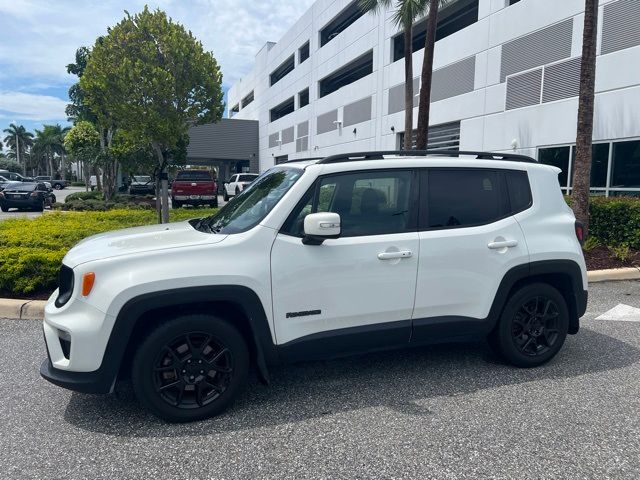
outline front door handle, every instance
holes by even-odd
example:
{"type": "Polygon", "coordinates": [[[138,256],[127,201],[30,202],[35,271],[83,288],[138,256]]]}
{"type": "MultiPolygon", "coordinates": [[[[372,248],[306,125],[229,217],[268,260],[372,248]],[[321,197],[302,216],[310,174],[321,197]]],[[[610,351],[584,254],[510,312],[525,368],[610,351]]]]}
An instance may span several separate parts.
{"type": "Polygon", "coordinates": [[[412,252],[407,250],[408,251],[387,252],[383,252],[378,254],[378,259],[383,260],[395,259],[402,258],[409,258],[412,256],[412,252]]]}
{"type": "Polygon", "coordinates": [[[497,241],[491,242],[488,244],[488,248],[491,249],[497,249],[510,248],[514,247],[518,245],[518,241],[516,240],[506,240],[502,241],[497,241]]]}

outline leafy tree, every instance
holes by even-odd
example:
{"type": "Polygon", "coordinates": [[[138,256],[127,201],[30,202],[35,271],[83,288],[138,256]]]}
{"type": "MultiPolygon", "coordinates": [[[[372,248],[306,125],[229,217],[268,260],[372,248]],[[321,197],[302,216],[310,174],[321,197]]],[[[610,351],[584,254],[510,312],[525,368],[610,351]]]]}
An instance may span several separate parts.
{"type": "MultiPolygon", "coordinates": [[[[74,123],[78,121],[87,120],[95,123],[96,120],[95,116],[87,106],[84,99],[85,95],[80,86],[80,82],[78,81],[70,87],[68,93],[71,103],[67,105],[65,112],[68,116],[68,120],[74,123]]],[[[75,55],[75,63],[67,64],[67,73],[75,75],[80,79],[84,73],[88,61],[92,51],[87,47],[84,46],[77,49],[75,55]]]]}
{"type": "MultiPolygon", "coordinates": [[[[189,126],[220,120],[223,112],[221,81],[222,75],[216,60],[210,52],[205,52],[201,43],[181,25],[175,23],[159,10],[151,11],[146,7],[141,13],[133,16],[128,13],[122,21],[108,31],[108,35],[95,44],[80,83],[87,104],[96,115],[103,130],[117,125],[142,144],[150,145],[157,162],[158,179],[163,177],[170,162],[170,155],[186,137],[189,126]]],[[[168,201],[167,180],[162,178],[161,210],[159,216],[162,223],[168,221],[168,201]]]]}
{"type": "MultiPolygon", "coordinates": [[[[65,149],[73,156],[76,161],[81,161],[84,166],[83,170],[85,178],[85,183],[88,189],[89,183],[89,179],[92,169],[96,169],[101,151],[100,144],[99,134],[95,127],[90,121],[77,121],[64,138],[64,143],[65,149]]],[[[99,172],[95,172],[98,179],[99,177],[99,172]]]]}
{"type": "MultiPolygon", "coordinates": [[[[403,29],[404,49],[405,54],[404,58],[405,74],[405,125],[404,150],[412,150],[413,109],[414,94],[413,87],[412,41],[413,33],[413,22],[425,10],[426,0],[397,0],[395,4],[393,18],[394,23],[403,29]]],[[[394,0],[359,0],[360,6],[367,11],[375,13],[379,13],[382,9],[388,9],[394,4],[394,0]]]]}
{"type": "Polygon", "coordinates": [[[13,157],[19,162],[23,163],[23,174],[26,175],[26,153],[33,144],[33,140],[34,136],[33,133],[27,131],[24,126],[12,124],[3,131],[7,134],[4,139],[5,144],[8,146],[13,153],[13,157]]]}
{"type": "Polygon", "coordinates": [[[416,149],[421,150],[426,149],[428,144],[428,133],[430,113],[431,94],[433,71],[434,52],[436,39],[437,21],[439,9],[447,6],[456,0],[428,0],[426,11],[427,16],[428,14],[424,56],[422,68],[419,104],[417,134],[416,149]]]}
{"type": "Polygon", "coordinates": [[[589,222],[589,210],[590,178],[592,158],[592,147],[594,112],[596,64],[596,52],[598,21],[598,0],[585,0],[585,10],[581,67],[579,102],[576,148],[576,155],[573,174],[572,206],[577,220],[583,223],[585,234],[588,234],[589,222]]]}
{"type": "Polygon", "coordinates": [[[7,170],[11,172],[19,173],[22,172],[22,167],[20,163],[11,159],[7,158],[0,151],[0,169],[7,170]]]}

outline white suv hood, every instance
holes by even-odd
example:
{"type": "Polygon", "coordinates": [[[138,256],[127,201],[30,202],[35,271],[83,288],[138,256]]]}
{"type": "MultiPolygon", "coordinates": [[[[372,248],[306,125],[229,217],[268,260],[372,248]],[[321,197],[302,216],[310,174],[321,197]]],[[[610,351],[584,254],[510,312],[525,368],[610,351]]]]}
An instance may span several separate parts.
{"type": "Polygon", "coordinates": [[[67,253],[63,260],[64,264],[72,268],[90,261],[152,251],[207,244],[217,243],[225,239],[227,235],[212,234],[196,231],[187,221],[175,223],[138,227],[108,232],[89,237],[81,241],[67,253]]]}

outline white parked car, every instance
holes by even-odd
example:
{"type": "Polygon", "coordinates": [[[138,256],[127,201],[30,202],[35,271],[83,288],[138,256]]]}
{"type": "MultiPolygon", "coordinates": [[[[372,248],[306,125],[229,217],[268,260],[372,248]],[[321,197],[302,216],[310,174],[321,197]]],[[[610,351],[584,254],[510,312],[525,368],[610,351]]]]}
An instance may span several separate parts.
{"type": "Polygon", "coordinates": [[[587,303],[587,274],[581,247],[582,229],[564,200],[557,179],[560,170],[518,155],[454,152],[425,153],[408,151],[350,154],[282,164],[270,169],[213,216],[174,224],[140,227],[101,234],[82,241],[63,258],[58,289],[46,304],[44,326],[48,355],[41,368],[42,376],[55,384],[81,392],[110,393],[118,379],[130,376],[137,398],[149,411],[169,421],[191,421],[223,412],[245,385],[251,364],[268,383],[270,366],[280,362],[332,357],[375,350],[483,338],[512,366],[535,367],[552,359],[560,349],[567,334],[576,334],[587,303]]]}
{"type": "Polygon", "coordinates": [[[236,174],[231,177],[224,185],[223,197],[225,201],[229,201],[230,198],[235,196],[242,192],[245,188],[253,182],[260,175],[256,174],[245,173],[243,174],[236,174]]]}

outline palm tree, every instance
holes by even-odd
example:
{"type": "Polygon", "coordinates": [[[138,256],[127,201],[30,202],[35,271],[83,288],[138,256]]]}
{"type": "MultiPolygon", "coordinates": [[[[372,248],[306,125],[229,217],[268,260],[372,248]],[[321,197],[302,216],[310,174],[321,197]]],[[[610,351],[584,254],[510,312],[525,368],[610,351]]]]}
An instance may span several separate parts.
{"type": "Polygon", "coordinates": [[[589,202],[591,165],[595,91],[597,30],[598,20],[598,0],[585,0],[585,11],[581,68],[576,149],[576,156],[574,164],[573,173],[572,208],[576,217],[584,226],[584,234],[588,234],[589,218],[589,202]]]}
{"type": "MultiPolygon", "coordinates": [[[[412,149],[412,137],[411,132],[413,128],[413,101],[414,97],[413,86],[412,48],[413,26],[413,22],[424,10],[427,0],[397,0],[393,17],[394,23],[403,29],[404,41],[405,88],[405,124],[404,149],[408,150],[412,149]]],[[[394,0],[360,0],[359,4],[365,11],[377,13],[381,10],[390,8],[394,0]]]]}
{"type": "Polygon", "coordinates": [[[12,124],[3,131],[7,134],[4,140],[5,144],[14,152],[15,157],[19,162],[23,159],[23,174],[26,175],[26,157],[24,156],[28,148],[33,145],[33,133],[27,131],[24,126],[20,125],[12,124]]]}
{"type": "MultiPolygon", "coordinates": [[[[48,175],[54,178],[56,169],[54,163],[56,155],[60,156],[62,160],[62,167],[64,170],[64,156],[66,152],[64,148],[64,137],[70,128],[67,127],[63,128],[58,124],[54,125],[44,125],[42,130],[36,130],[36,138],[34,144],[34,149],[39,158],[44,158],[46,162],[48,175]]],[[[64,171],[61,176],[64,180],[64,171]]]]}
{"type": "Polygon", "coordinates": [[[422,68],[418,118],[418,123],[416,147],[419,151],[427,148],[428,140],[428,130],[430,113],[431,93],[433,70],[433,64],[438,13],[440,8],[444,7],[456,0],[429,0],[426,12],[428,16],[424,56],[422,68]]]}

